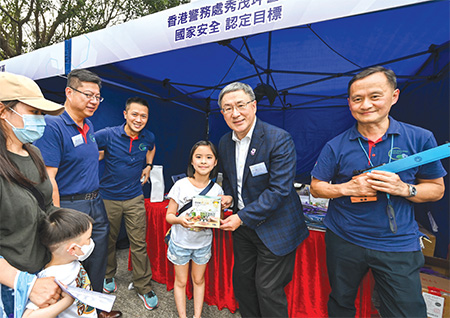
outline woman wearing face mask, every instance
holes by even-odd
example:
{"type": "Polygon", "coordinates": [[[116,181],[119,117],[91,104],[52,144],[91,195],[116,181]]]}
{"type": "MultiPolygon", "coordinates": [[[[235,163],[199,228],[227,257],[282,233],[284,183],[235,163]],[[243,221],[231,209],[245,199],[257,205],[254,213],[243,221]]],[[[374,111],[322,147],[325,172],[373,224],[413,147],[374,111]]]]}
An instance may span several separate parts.
{"type": "Polygon", "coordinates": [[[44,163],[38,149],[30,144],[41,137],[45,128],[45,122],[43,114],[56,115],[63,111],[63,107],[44,98],[37,84],[32,80],[23,76],[2,72],[0,76],[0,317],[6,317],[14,313],[14,317],[21,317],[22,308],[28,297],[41,308],[54,303],[60,298],[60,290],[51,278],[36,279],[33,274],[40,270],[50,259],[50,254],[40,242],[38,235],[38,227],[45,214],[54,209],[52,202],[52,187],[47,175],[44,163]]]}

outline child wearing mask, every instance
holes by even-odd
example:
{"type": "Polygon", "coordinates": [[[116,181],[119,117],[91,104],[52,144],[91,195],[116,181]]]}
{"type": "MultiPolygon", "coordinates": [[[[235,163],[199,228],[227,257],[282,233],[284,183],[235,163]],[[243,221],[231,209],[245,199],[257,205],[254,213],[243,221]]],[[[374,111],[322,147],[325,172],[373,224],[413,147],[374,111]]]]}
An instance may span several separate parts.
{"type": "MultiPolygon", "coordinates": [[[[50,250],[51,254],[51,260],[42,271],[38,273],[37,277],[49,277],[53,276],[62,283],[67,286],[77,287],[91,290],[91,284],[87,273],[83,266],[80,262],[88,258],[95,246],[93,240],[91,239],[93,219],[86,214],[72,209],[61,208],[48,215],[40,225],[39,234],[42,244],[50,250]]],[[[97,317],[96,309],[78,301],[63,292],[61,299],[54,304],[44,308],[39,308],[31,302],[27,303],[27,308],[22,317],[27,318],[37,318],[41,317],[50,318],[57,317],[61,318],[78,317],[97,317]]]]}

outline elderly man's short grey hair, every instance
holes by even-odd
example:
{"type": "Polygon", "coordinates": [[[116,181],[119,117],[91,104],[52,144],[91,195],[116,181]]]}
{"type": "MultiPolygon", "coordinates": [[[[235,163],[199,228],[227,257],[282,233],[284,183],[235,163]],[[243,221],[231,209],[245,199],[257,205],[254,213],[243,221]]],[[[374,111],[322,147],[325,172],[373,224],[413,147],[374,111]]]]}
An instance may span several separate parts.
{"type": "Polygon", "coordinates": [[[236,82],[229,84],[222,89],[219,95],[218,102],[219,107],[222,108],[221,102],[224,95],[228,93],[241,90],[249,96],[251,100],[255,100],[255,95],[253,89],[247,84],[240,82],[236,82]]]}

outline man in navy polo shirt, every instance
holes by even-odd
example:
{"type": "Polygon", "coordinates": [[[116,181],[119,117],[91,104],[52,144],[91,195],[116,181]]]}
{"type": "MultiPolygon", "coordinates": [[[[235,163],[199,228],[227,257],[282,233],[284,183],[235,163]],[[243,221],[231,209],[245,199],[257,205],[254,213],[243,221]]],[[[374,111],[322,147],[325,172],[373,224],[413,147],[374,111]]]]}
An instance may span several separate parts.
{"type": "Polygon", "coordinates": [[[444,191],[443,176],[447,175],[440,161],[435,162],[395,174],[390,172],[374,171],[367,175],[353,179],[354,171],[365,169],[396,160],[438,146],[432,132],[422,128],[399,122],[389,116],[390,109],[397,101],[399,97],[394,71],[378,66],[369,68],[356,75],[348,84],[348,100],[350,111],[357,122],[355,126],[328,142],[322,151],[312,172],[311,192],[314,197],[331,198],[325,222],[326,227],[327,265],[331,288],[328,304],[329,317],[354,317],[356,312],[354,302],[361,279],[371,268],[376,284],[376,288],[381,300],[380,313],[382,317],[427,317],[426,308],[422,295],[419,269],[424,265],[424,257],[421,251],[419,230],[414,218],[414,203],[436,201],[442,198],[444,191]],[[377,200],[373,202],[351,203],[350,197],[359,197],[376,196],[377,200]]]}
{"type": "MultiPolygon", "coordinates": [[[[54,205],[78,210],[88,214],[96,221],[93,225],[92,238],[95,243],[95,248],[91,255],[83,264],[89,275],[93,290],[101,292],[103,288],[103,281],[105,274],[107,259],[107,251],[109,224],[103,202],[99,194],[98,162],[99,152],[95,139],[93,125],[87,118],[94,114],[103,98],[100,96],[101,80],[97,75],[87,70],[75,69],[69,73],[67,81],[65,108],[65,112],[58,116],[46,116],[46,127],[43,137],[34,143],[41,151],[53,189],[53,199],[54,205]]],[[[99,317],[122,317],[120,312],[114,311],[109,313],[100,311],[99,317]]],[[[84,255],[81,248],[78,256],[84,255]]]]}
{"type": "Polygon", "coordinates": [[[132,97],[127,100],[124,115],[126,122],[119,126],[109,127],[96,132],[95,136],[100,152],[100,157],[105,159],[105,170],[100,182],[100,192],[103,198],[110,224],[110,230],[108,248],[108,261],[103,290],[108,293],[116,291],[117,287],[114,277],[117,268],[116,255],[116,243],[123,217],[130,242],[130,246],[133,269],[133,284],[143,302],[145,307],[149,310],[155,309],[158,305],[158,299],[152,289],[151,284],[152,273],[147,253],[146,236],[146,213],[142,185],[148,180],[155,153],[155,137],[153,133],[144,129],[148,120],[149,106],[146,100],[139,97],[132,97]]]}

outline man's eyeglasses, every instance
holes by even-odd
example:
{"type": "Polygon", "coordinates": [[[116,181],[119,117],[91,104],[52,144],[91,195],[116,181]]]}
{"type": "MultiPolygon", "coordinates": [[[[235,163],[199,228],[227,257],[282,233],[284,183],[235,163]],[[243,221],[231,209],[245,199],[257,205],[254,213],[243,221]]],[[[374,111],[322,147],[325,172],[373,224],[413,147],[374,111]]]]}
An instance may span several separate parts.
{"type": "Polygon", "coordinates": [[[86,96],[89,100],[94,100],[100,102],[101,102],[105,99],[103,97],[95,95],[96,94],[90,93],[85,93],[81,91],[70,86],[67,86],[77,92],[82,94],[86,96]]]}
{"type": "Polygon", "coordinates": [[[255,100],[251,100],[249,101],[244,103],[240,103],[235,106],[227,105],[226,104],[223,108],[222,106],[222,113],[225,114],[232,113],[235,108],[238,112],[242,112],[249,106],[247,105],[255,100]]]}

